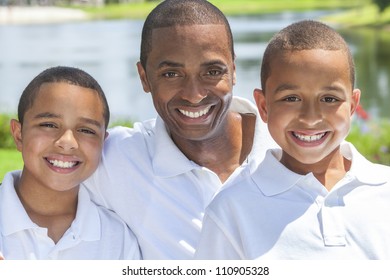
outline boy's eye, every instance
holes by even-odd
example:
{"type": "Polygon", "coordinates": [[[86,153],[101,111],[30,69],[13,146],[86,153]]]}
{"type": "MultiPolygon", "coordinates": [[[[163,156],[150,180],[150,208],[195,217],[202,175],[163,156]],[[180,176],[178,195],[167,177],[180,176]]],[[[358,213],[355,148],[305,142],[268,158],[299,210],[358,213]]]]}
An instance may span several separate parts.
{"type": "Polygon", "coordinates": [[[322,100],[327,103],[333,103],[338,101],[336,98],[332,97],[324,97],[322,100]]]}
{"type": "Polygon", "coordinates": [[[57,128],[57,126],[55,124],[51,123],[42,123],[38,125],[42,127],[53,128],[57,128]]]}
{"type": "Polygon", "coordinates": [[[94,130],[86,128],[79,129],[79,131],[86,134],[90,134],[93,135],[97,133],[94,131],[94,130]]]}

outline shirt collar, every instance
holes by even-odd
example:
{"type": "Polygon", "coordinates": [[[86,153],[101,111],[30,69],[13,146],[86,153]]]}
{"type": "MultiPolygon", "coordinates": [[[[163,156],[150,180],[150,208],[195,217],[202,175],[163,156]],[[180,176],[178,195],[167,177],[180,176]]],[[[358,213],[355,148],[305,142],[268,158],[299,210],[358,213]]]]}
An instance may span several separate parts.
{"type": "Polygon", "coordinates": [[[152,161],[154,172],[157,176],[164,177],[172,177],[184,173],[188,172],[197,166],[194,162],[190,161],[179,149],[175,144],[172,139],[163,121],[160,117],[157,117],[156,124],[155,151],[152,161]]]}
{"type": "Polygon", "coordinates": [[[355,147],[351,143],[344,141],[341,146],[341,151],[344,157],[348,159],[352,160],[350,171],[348,172],[349,176],[353,176],[362,183],[369,185],[380,185],[387,182],[389,179],[389,167],[384,165],[376,164],[372,163],[359,153],[355,147]]]}
{"type": "MultiPolygon", "coordinates": [[[[1,186],[0,199],[0,217],[3,227],[0,229],[3,235],[8,235],[28,229],[39,228],[39,226],[32,222],[19,199],[15,190],[15,182],[21,175],[21,171],[14,171],[7,174],[6,175],[1,186]]],[[[90,199],[88,192],[82,187],[79,189],[78,206],[76,217],[71,226],[70,230],[72,230],[74,235],[78,236],[80,239],[88,241],[100,239],[101,225],[97,206],[90,199]]]]}
{"type": "Polygon", "coordinates": [[[4,226],[0,229],[3,235],[9,235],[22,230],[33,228],[39,228],[36,224],[31,221],[24,208],[20,201],[15,189],[15,183],[21,175],[21,170],[7,173],[4,178],[1,186],[0,199],[0,214],[1,224],[4,226]]]}
{"type": "MultiPolygon", "coordinates": [[[[280,149],[271,149],[267,151],[264,161],[259,165],[258,169],[252,176],[253,180],[262,193],[267,196],[273,196],[284,192],[290,189],[297,184],[301,180],[313,175],[310,173],[305,175],[301,175],[293,172],[280,163],[282,152],[280,149]]],[[[347,174],[366,185],[380,185],[388,181],[388,171],[382,172],[378,172],[379,169],[387,169],[389,167],[372,163],[359,153],[351,143],[345,141],[340,145],[342,155],[348,159],[352,160],[351,169],[347,174]]]]}
{"type": "Polygon", "coordinates": [[[271,149],[268,150],[264,159],[258,167],[257,171],[253,174],[252,178],[255,183],[262,193],[267,196],[271,196],[279,194],[284,192],[288,190],[294,186],[298,181],[304,177],[304,176],[298,174],[293,172],[280,163],[280,159],[283,152],[279,149],[271,149]]]}
{"type": "Polygon", "coordinates": [[[92,202],[89,195],[87,190],[82,186],[80,186],[78,198],[78,206],[76,216],[71,226],[71,231],[72,229],[74,235],[85,241],[93,241],[101,239],[101,223],[97,205],[92,202]]]}
{"type": "MultiPolygon", "coordinates": [[[[198,165],[186,157],[174,143],[163,121],[160,117],[157,117],[156,123],[155,152],[152,160],[154,172],[157,176],[164,177],[172,177],[196,169],[203,168],[198,165]]],[[[237,97],[233,97],[233,98],[230,110],[242,113],[248,113],[256,115],[256,124],[254,142],[251,153],[250,153],[249,157],[262,147],[262,139],[257,139],[265,135],[266,126],[260,129],[260,124],[261,120],[257,108],[249,101],[243,98],[237,97]]]]}

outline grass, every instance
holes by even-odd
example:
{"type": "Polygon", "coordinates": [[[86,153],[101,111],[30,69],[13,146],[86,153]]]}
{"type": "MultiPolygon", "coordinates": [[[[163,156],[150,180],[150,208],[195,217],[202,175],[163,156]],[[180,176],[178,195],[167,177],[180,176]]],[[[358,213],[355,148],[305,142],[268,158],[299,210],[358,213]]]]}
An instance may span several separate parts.
{"type": "Polygon", "coordinates": [[[3,179],[5,174],[6,173],[13,170],[22,169],[23,165],[22,156],[20,152],[15,149],[6,149],[0,148],[0,183],[3,179]]]}
{"type": "Polygon", "coordinates": [[[367,5],[363,7],[354,8],[349,10],[342,13],[329,16],[323,18],[326,22],[333,23],[341,25],[345,28],[349,28],[362,26],[375,27],[389,26],[390,22],[390,8],[388,8],[381,14],[379,14],[379,10],[375,5],[371,4],[372,5],[367,5]]]}
{"type": "MultiPolygon", "coordinates": [[[[227,16],[248,15],[254,15],[277,12],[289,10],[290,11],[298,11],[318,9],[330,9],[351,8],[358,7],[369,4],[371,0],[329,0],[325,1],[321,0],[280,0],[276,1],[272,0],[244,0],[240,1],[234,0],[209,0],[212,3],[222,10],[227,16]]],[[[140,19],[144,19],[148,14],[160,1],[144,1],[142,2],[115,4],[110,4],[99,7],[75,6],[74,7],[86,11],[92,19],[119,19],[123,18],[140,19]]]]}

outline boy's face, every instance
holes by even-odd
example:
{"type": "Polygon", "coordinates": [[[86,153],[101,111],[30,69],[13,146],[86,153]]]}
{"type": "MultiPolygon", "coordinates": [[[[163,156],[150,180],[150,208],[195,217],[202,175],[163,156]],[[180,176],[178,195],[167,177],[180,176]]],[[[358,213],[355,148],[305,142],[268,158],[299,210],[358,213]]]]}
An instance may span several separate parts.
{"type": "Polygon", "coordinates": [[[317,49],[309,50],[284,52],[279,56],[275,57],[271,63],[271,73],[266,83],[265,93],[260,90],[255,90],[254,96],[262,118],[267,123],[271,135],[284,151],[282,161],[288,168],[296,172],[305,170],[308,165],[321,163],[326,157],[330,158],[337,151],[340,144],[348,134],[350,127],[351,117],[359,101],[360,91],[353,88],[350,81],[348,61],[346,55],[341,51],[331,51],[317,49]]]}
{"type": "Polygon", "coordinates": [[[41,86],[32,107],[26,111],[23,125],[13,119],[11,126],[12,131],[18,150],[22,152],[24,163],[23,180],[28,181],[31,186],[41,186],[60,191],[65,191],[75,187],[93,173],[99,162],[102,148],[105,137],[105,122],[103,116],[103,105],[97,93],[93,90],[63,82],[59,83],[46,83],[41,86]]]}
{"type": "Polygon", "coordinates": [[[232,91],[235,80],[235,67],[231,51],[228,47],[228,36],[224,25],[193,25],[189,26],[180,26],[154,29],[152,36],[152,49],[148,56],[146,70],[138,63],[138,70],[145,92],[151,92],[155,108],[164,121],[176,141],[185,140],[204,140],[220,132],[220,123],[224,120],[232,98],[232,91]]]}

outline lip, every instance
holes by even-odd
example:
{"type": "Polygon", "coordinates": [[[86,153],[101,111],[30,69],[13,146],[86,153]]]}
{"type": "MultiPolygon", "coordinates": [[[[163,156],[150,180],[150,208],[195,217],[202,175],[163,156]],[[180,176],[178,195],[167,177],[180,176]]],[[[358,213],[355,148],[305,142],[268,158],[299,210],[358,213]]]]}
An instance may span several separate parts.
{"type": "Polygon", "coordinates": [[[51,155],[53,156],[44,157],[45,160],[49,168],[54,171],[58,173],[65,174],[70,173],[79,168],[82,163],[82,161],[77,157],[73,156],[55,155],[56,156],[51,155]]]}
{"type": "Polygon", "coordinates": [[[184,107],[178,108],[176,109],[177,113],[180,118],[181,119],[187,122],[194,123],[204,122],[212,113],[214,111],[215,105],[203,105],[205,106],[191,107],[184,107]]]}
{"type": "Polygon", "coordinates": [[[289,133],[294,142],[301,146],[306,147],[315,147],[320,145],[325,142],[325,141],[328,137],[330,133],[329,131],[290,131],[289,133]]]}

